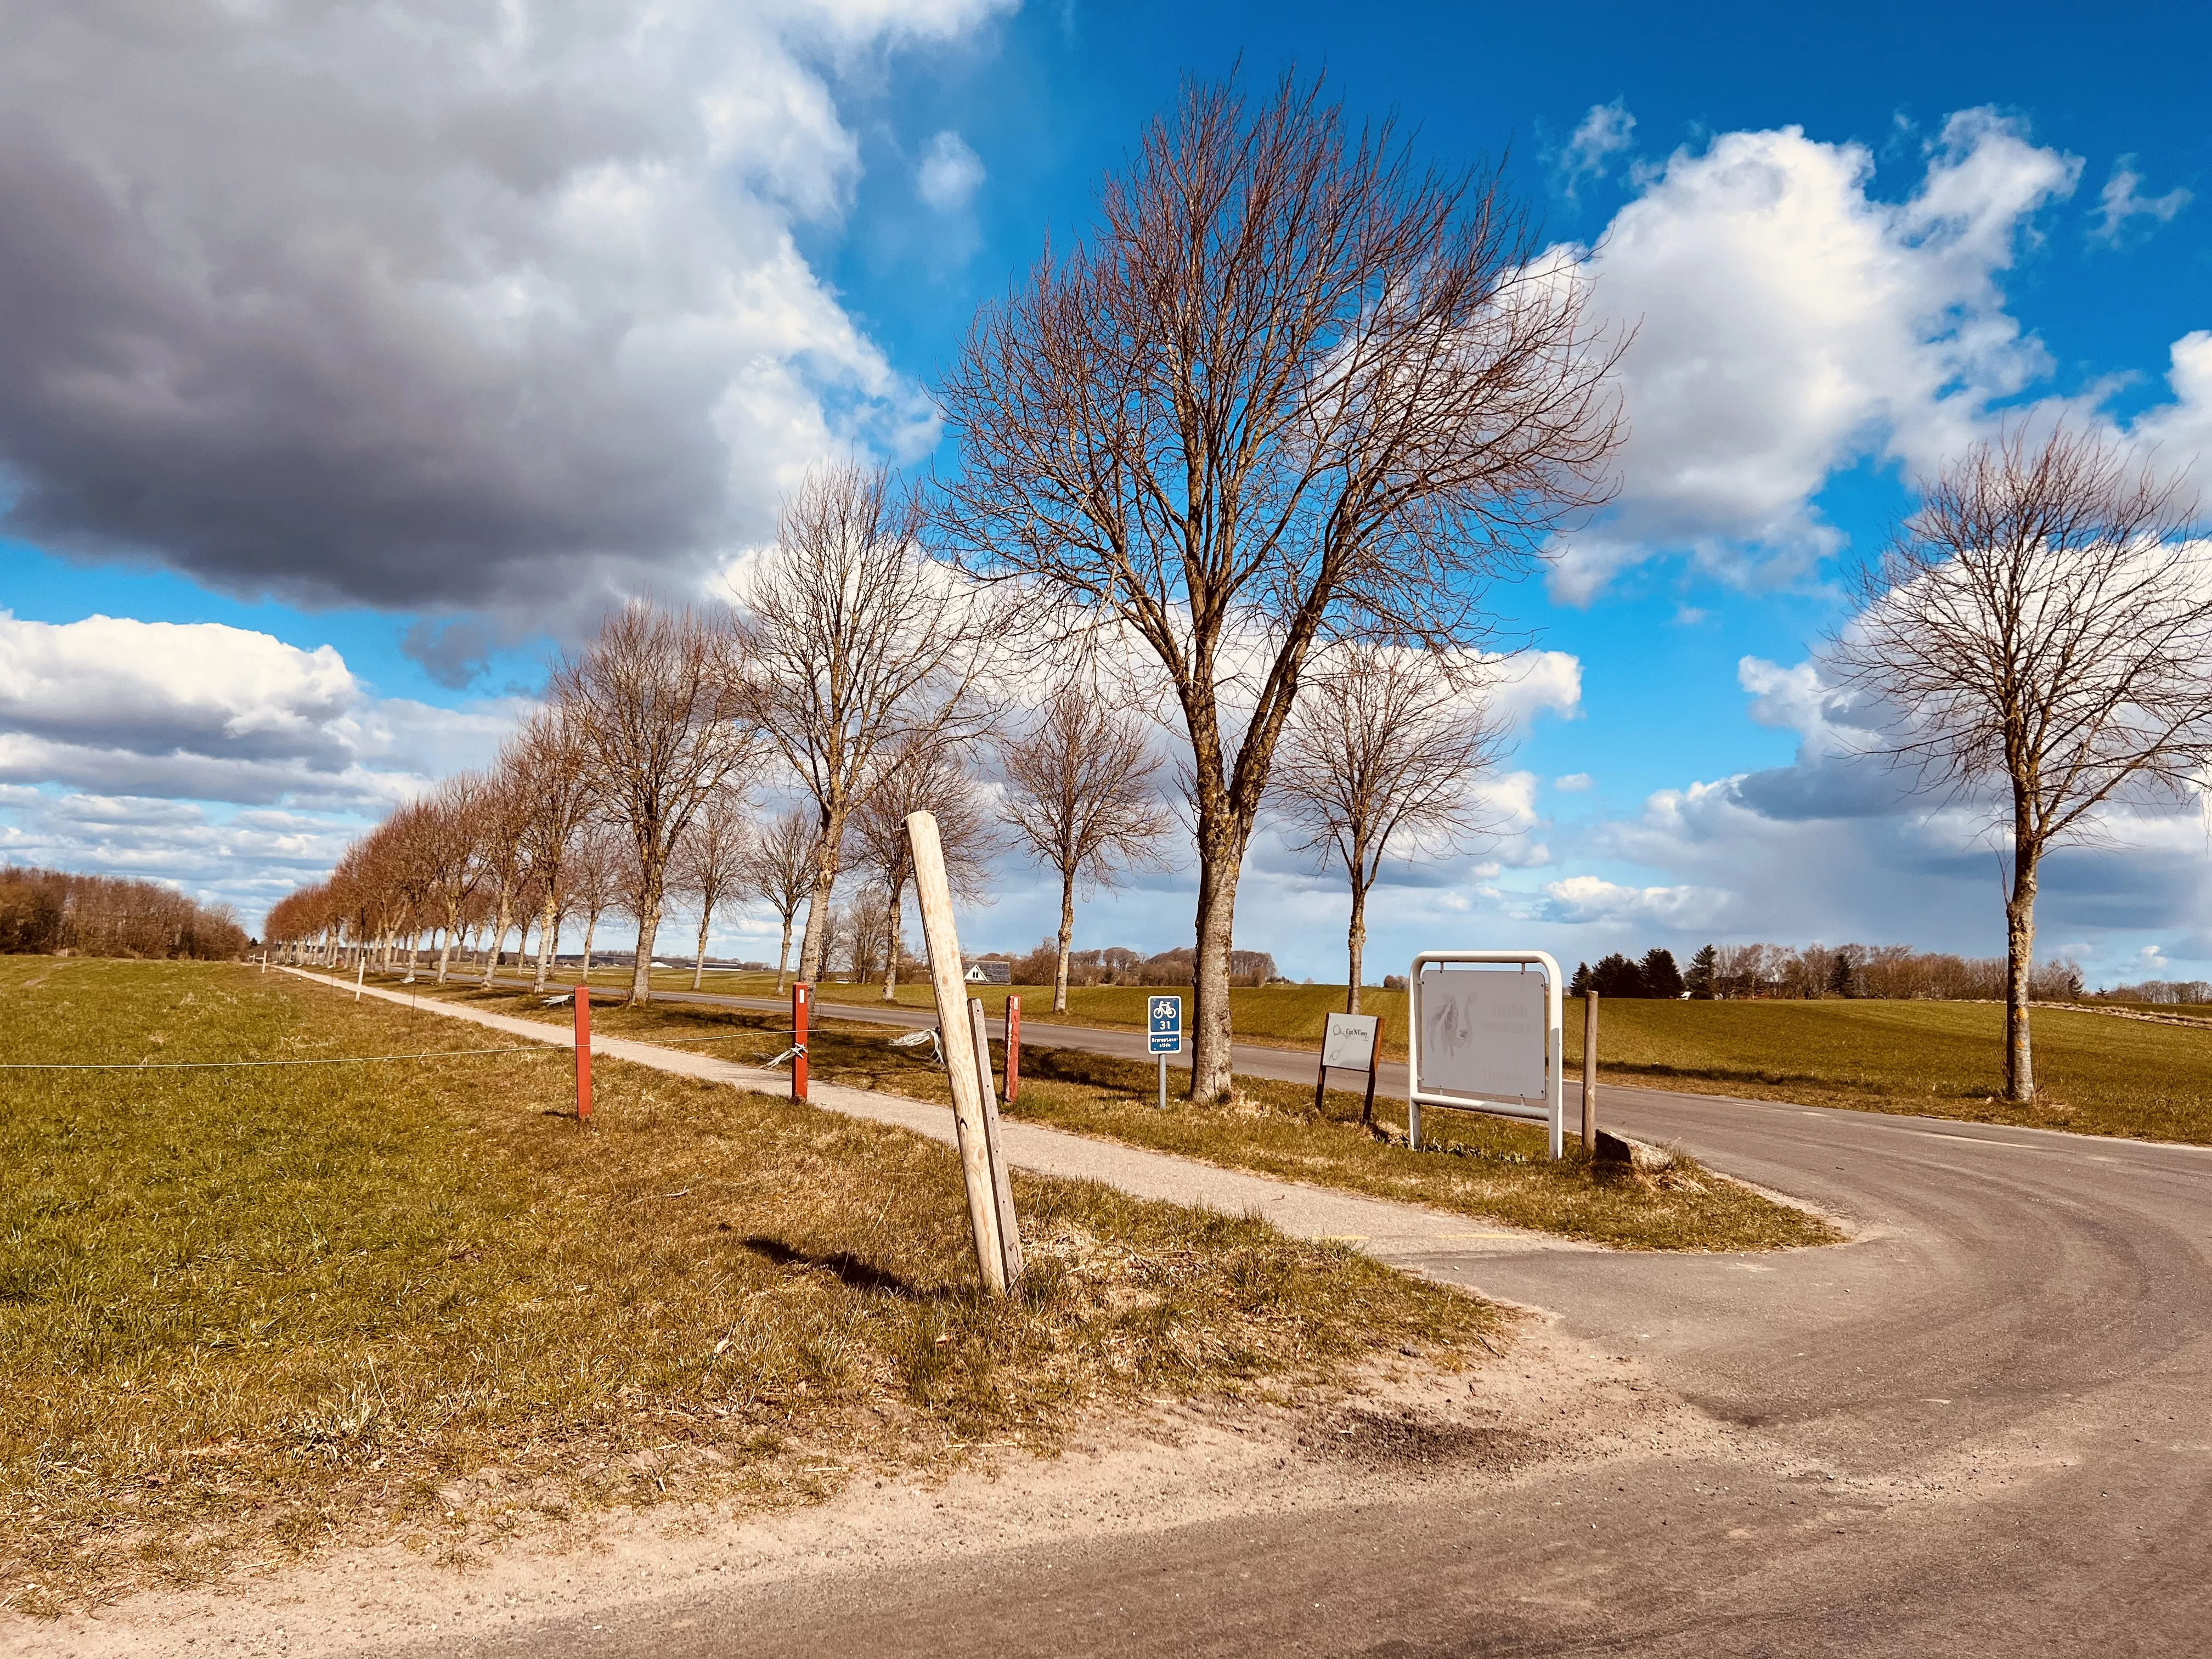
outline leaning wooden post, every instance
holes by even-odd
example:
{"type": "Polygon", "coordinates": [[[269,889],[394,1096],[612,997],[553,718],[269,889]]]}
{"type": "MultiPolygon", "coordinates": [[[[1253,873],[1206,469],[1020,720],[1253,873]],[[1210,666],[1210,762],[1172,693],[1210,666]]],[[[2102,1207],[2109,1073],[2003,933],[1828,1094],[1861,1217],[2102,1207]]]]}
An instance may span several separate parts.
{"type": "Polygon", "coordinates": [[[1017,1099],[1019,1079],[1019,1060],[1021,1003],[1019,997],[1009,995],[1006,1001],[1005,1077],[1003,1094],[1007,1105],[1012,1106],[1017,1099]]]}
{"type": "Polygon", "coordinates": [[[1595,1158],[1597,1147],[1596,1099],[1597,1096],[1597,1037],[1600,995],[1594,989],[1586,993],[1583,1042],[1582,1102],[1582,1139],[1586,1153],[1595,1158]]]}
{"type": "Polygon", "coordinates": [[[984,1081],[976,1070],[973,1042],[961,1040],[968,1015],[951,899],[938,827],[933,813],[912,813],[906,820],[929,968],[953,1103],[957,1139],[980,1275],[988,1293],[1003,1297],[1008,1290],[982,1104],[984,1081]]]}
{"type": "Polygon", "coordinates": [[[981,1000],[971,997],[968,1007],[982,1103],[985,1139],[1005,1274],[1009,1286],[1018,1282],[1022,1270],[1021,1243],[1011,1189],[1010,1176],[1000,1141],[999,1115],[992,1079],[987,1018],[981,1000]]]}
{"type": "Polygon", "coordinates": [[[592,1114],[592,1064],[590,994],[588,985],[580,984],[573,994],[575,1060],[575,1093],[577,1114],[580,1122],[589,1122],[592,1114]]]}

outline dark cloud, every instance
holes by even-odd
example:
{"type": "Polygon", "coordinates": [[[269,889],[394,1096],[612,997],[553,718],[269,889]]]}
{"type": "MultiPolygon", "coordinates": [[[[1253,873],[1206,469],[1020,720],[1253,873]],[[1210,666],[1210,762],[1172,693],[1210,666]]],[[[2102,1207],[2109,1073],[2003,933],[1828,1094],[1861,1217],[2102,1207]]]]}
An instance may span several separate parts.
{"type": "MultiPolygon", "coordinates": [[[[8,531],[76,555],[152,556],[219,586],[305,601],[562,612],[664,574],[687,578],[716,550],[763,528],[781,477],[834,442],[922,417],[792,246],[793,217],[836,210],[851,153],[821,82],[785,46],[807,8],[587,4],[514,15],[494,5],[221,7],[167,0],[57,0],[11,6],[0,72],[0,460],[13,484],[8,531]]],[[[423,654],[457,677],[481,650],[436,639],[423,654]]],[[[975,6],[935,7],[945,28],[975,6]]]]}

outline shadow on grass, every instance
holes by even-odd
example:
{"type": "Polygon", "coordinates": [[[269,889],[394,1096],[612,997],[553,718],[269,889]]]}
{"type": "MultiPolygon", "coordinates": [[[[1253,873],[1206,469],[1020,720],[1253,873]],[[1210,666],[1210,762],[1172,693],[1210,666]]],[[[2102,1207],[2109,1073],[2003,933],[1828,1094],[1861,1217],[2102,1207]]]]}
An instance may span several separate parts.
{"type": "Polygon", "coordinates": [[[842,1251],[818,1255],[803,1251],[778,1239],[756,1235],[739,1240],[742,1246],[776,1265],[806,1271],[819,1269],[830,1274],[848,1288],[917,1302],[955,1299],[943,1290],[924,1291],[900,1276],[842,1251]]]}

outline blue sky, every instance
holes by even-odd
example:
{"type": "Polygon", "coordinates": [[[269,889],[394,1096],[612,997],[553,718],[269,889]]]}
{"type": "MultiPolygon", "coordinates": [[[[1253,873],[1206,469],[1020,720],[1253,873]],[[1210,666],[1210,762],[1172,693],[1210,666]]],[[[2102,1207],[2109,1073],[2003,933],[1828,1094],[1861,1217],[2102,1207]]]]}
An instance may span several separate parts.
{"type": "MultiPolygon", "coordinates": [[[[1719,938],[1897,939],[1980,954],[2002,949],[1990,857],[1966,818],[1859,772],[1825,816],[1772,805],[1836,769],[1808,653],[1840,616],[1837,574],[1910,505],[1909,478],[2014,410],[2060,402],[2188,459],[2212,442],[2212,354],[2193,398],[2167,380],[2177,345],[2212,324],[2212,150],[2198,76],[2212,29],[2202,8],[1857,7],[1825,15],[1737,8],[1339,6],[1001,5],[979,0],[672,6],[666,39],[638,40],[628,5],[499,9],[397,4],[290,33],[291,77],[275,77],[255,20],[210,4],[161,39],[130,9],[37,9],[0,76],[22,117],[0,147],[12,252],[1,252],[0,477],[14,504],[0,573],[0,854],[158,875],[257,912],[392,799],[494,744],[553,649],[617,592],[689,593],[764,531],[776,492],[812,456],[854,445],[935,460],[926,390],[972,316],[1041,250],[1083,235],[1093,190],[1184,76],[1322,70],[1354,112],[1396,118],[1444,165],[1498,158],[1552,240],[1596,247],[1599,289],[1638,335],[1621,507],[1498,606],[1545,651],[1501,792],[1512,833],[1445,867],[1395,872],[1380,902],[1372,972],[1419,947],[1539,943],[1571,957],[1719,938]],[[97,614],[185,631],[70,629],[97,614]]],[[[2212,966],[2204,829],[2193,812],[2123,825],[2116,846],[2054,866],[2043,939],[2108,980],[2212,966]]],[[[1239,933],[1300,976],[1338,972],[1343,897],[1261,836],[1239,933]]],[[[1085,938],[1160,949],[1188,937],[1189,875],[1171,872],[1086,913],[1085,938]]],[[[968,924],[976,944],[1025,947],[1049,926],[1050,898],[1011,866],[1000,902],[968,924]]]]}

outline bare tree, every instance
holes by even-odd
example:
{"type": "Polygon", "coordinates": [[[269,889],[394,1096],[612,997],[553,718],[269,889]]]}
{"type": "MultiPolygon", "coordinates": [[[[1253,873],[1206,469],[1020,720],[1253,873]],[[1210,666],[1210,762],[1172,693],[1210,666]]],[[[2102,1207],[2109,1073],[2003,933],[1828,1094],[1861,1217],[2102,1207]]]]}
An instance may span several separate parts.
{"type": "Polygon", "coordinates": [[[955,898],[967,904],[988,903],[988,857],[998,848],[991,817],[978,783],[949,744],[940,742],[908,743],[890,757],[882,777],[856,812],[854,822],[859,843],[883,893],[884,957],[884,1000],[896,1001],[906,888],[913,872],[907,818],[916,811],[928,811],[935,815],[949,882],[955,898]]]}
{"type": "Polygon", "coordinates": [[[1338,647],[1305,690],[1286,732],[1271,789],[1276,809],[1296,829],[1291,845],[1302,851],[1334,854],[1347,872],[1350,888],[1347,1012],[1359,1012],[1367,898],[1387,857],[1444,856],[1482,828],[1482,811],[1474,787],[1502,753],[1503,732],[1476,702],[1469,672],[1455,671],[1425,653],[1354,643],[1338,647]]]}
{"type": "Polygon", "coordinates": [[[577,906],[582,910],[586,925],[582,945],[581,972],[588,980],[597,921],[632,884],[624,868],[634,855],[618,830],[603,821],[587,820],[581,827],[563,867],[577,906]]]}
{"type": "Polygon", "coordinates": [[[1917,771],[1922,782],[1989,803],[1992,821],[2010,839],[2011,872],[2007,902],[2007,1097],[2025,1102],[2034,1095],[2028,1006],[2039,864],[2052,846],[2099,837],[2098,810],[2111,802],[2185,798],[2212,752],[2212,568],[2191,537],[2194,507],[2149,466],[2100,434],[2063,426],[2039,442],[2018,429],[1975,448],[1922,489],[1922,505],[1863,579],[1862,610],[1829,648],[1842,682],[1871,695],[1893,718],[1865,746],[1917,771]]]}
{"type": "Polygon", "coordinates": [[[494,930],[483,968],[481,986],[490,988],[503,956],[507,937],[514,920],[514,908],[526,877],[524,848],[532,811],[531,787],[515,749],[511,743],[502,752],[481,786],[477,799],[478,841],[493,908],[494,930]]]}
{"type": "Polygon", "coordinates": [[[814,815],[797,807],[780,814],[750,842],[744,884],[747,890],[764,899],[777,913],[782,926],[775,988],[779,995],[785,989],[788,971],[792,934],[796,914],[811,893],[820,865],[814,842],[817,833],[814,815]]]}
{"type": "Polygon", "coordinates": [[[594,803],[590,753],[574,721],[556,702],[532,717],[515,740],[514,752],[525,784],[526,805],[522,848],[526,873],[539,890],[542,906],[535,988],[542,992],[548,982],[562,922],[572,899],[569,857],[594,803]]]}
{"type": "Polygon", "coordinates": [[[1250,111],[1233,87],[1194,87],[1146,133],[1139,158],[1103,191],[1098,235],[1063,258],[1042,258],[1021,289],[981,314],[940,397],[962,446],[959,472],[945,485],[939,527],[950,544],[980,569],[1025,579],[1078,619],[1157,656],[1188,742],[1198,868],[1193,1097],[1217,1100],[1231,1082],[1228,968],[1237,880],[1279,742],[1311,653],[1338,637],[1365,637],[1446,651],[1489,636],[1484,599],[1492,576],[1527,567],[1567,516],[1605,500],[1619,416],[1609,376],[1621,343],[1601,337],[1586,314],[1587,284],[1571,259],[1544,255],[1497,173],[1455,178],[1419,169],[1388,126],[1354,136],[1316,86],[1286,82],[1267,106],[1250,111]]]}
{"type": "Polygon", "coordinates": [[[639,925],[630,999],[641,1006],[651,999],[650,963],[663,908],[670,860],[686,828],[714,793],[754,766],[759,750],[739,637],[724,621],[688,611],[665,612],[635,601],[606,622],[592,644],[557,668],[550,688],[588,748],[600,811],[625,830],[635,850],[635,886],[628,902],[639,925]]]}
{"type": "Polygon", "coordinates": [[[466,773],[447,778],[430,799],[431,816],[424,827],[423,855],[428,869],[428,887],[436,908],[442,935],[435,980],[440,985],[447,982],[454,946],[485,871],[480,834],[482,780],[466,773]]]}
{"type": "Polygon", "coordinates": [[[1032,732],[1003,749],[1006,787],[1000,811],[1018,844],[1060,876],[1061,900],[1052,1008],[1066,1011],[1077,890],[1114,886],[1129,869],[1158,866],[1158,843],[1173,822],[1157,796],[1157,766],[1140,725],[1093,689],[1070,683],[1052,696],[1032,732]]]}
{"type": "Polygon", "coordinates": [[[698,990],[702,983],[704,955],[714,914],[719,906],[744,893],[747,873],[753,865],[751,813],[744,788],[732,783],[711,793],[680,840],[671,873],[671,887],[699,907],[699,927],[692,989],[698,990]]]}
{"type": "Polygon", "coordinates": [[[745,596],[748,635],[768,732],[816,805],[816,870],[799,968],[801,980],[817,978],[826,957],[826,927],[849,818],[882,778],[889,758],[900,750],[971,735],[988,712],[981,693],[990,631],[988,608],[975,596],[956,590],[951,573],[920,555],[921,507],[889,472],[846,464],[813,472],[783,507],[777,546],[768,555],[745,596]]]}

